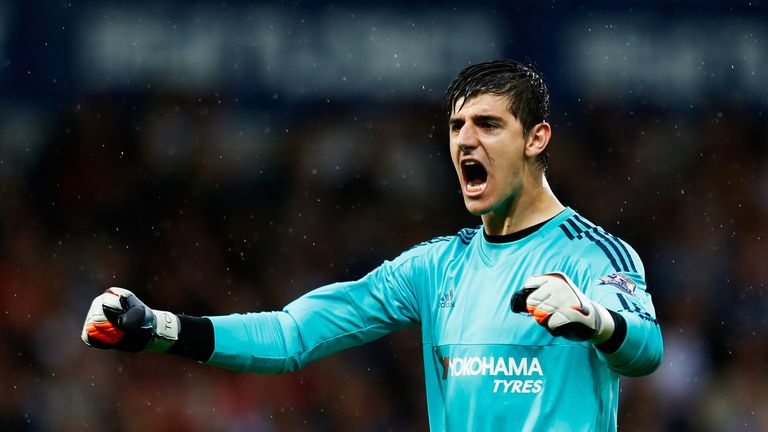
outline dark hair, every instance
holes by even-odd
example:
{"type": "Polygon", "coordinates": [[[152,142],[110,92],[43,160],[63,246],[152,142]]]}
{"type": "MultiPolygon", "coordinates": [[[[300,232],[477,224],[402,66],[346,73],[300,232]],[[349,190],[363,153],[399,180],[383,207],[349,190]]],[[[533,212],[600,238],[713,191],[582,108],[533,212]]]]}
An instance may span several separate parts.
{"type": "MultiPolygon", "coordinates": [[[[509,101],[508,111],[517,118],[522,123],[524,135],[528,133],[535,125],[548,120],[550,113],[550,96],[545,82],[532,65],[526,65],[514,60],[494,60],[469,66],[459,73],[446,91],[445,100],[449,115],[460,98],[464,98],[462,105],[469,99],[480,94],[488,93],[507,97],[509,101]]],[[[546,149],[538,156],[538,161],[541,168],[546,170],[548,159],[548,153],[546,149]]]]}

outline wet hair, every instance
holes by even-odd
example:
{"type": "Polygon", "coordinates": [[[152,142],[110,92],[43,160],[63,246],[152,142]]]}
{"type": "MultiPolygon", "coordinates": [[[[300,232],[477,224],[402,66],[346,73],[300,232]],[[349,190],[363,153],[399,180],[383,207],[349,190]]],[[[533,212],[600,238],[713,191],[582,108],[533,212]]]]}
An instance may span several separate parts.
{"type": "MultiPolygon", "coordinates": [[[[514,60],[495,60],[469,66],[461,71],[447,89],[444,101],[450,115],[458,100],[463,98],[462,105],[472,97],[482,94],[491,94],[507,97],[509,102],[508,111],[521,122],[524,134],[528,133],[534,126],[542,122],[548,121],[550,113],[550,96],[545,82],[532,65],[527,65],[514,60]]],[[[546,148],[538,157],[537,161],[542,169],[546,169],[548,162],[548,152],[546,148]]]]}

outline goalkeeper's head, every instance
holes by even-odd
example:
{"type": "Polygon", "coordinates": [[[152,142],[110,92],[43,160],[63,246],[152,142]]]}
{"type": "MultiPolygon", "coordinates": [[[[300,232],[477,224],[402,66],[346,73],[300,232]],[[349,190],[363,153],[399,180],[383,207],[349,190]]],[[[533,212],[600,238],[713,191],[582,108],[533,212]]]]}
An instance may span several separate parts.
{"type": "MultiPolygon", "coordinates": [[[[539,123],[548,122],[550,114],[550,94],[545,82],[533,65],[527,65],[514,60],[505,59],[490,61],[472,65],[462,70],[451,83],[444,96],[444,100],[449,116],[456,110],[458,111],[464,103],[476,96],[483,94],[491,94],[505,97],[508,102],[508,111],[519,120],[523,127],[523,133],[527,134],[539,123]]],[[[548,151],[546,147],[537,157],[537,163],[542,170],[546,170],[548,163],[548,151]]]]}

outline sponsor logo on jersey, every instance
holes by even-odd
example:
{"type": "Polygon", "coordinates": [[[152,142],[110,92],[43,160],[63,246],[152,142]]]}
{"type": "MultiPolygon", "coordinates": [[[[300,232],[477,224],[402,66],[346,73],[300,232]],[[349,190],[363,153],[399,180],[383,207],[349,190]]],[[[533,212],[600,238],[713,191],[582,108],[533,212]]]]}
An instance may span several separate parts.
{"type": "Polygon", "coordinates": [[[452,287],[448,292],[440,297],[439,308],[453,308],[455,305],[455,293],[452,287]]]}
{"type": "Polygon", "coordinates": [[[443,381],[451,377],[461,377],[494,376],[493,385],[491,391],[495,393],[538,393],[542,391],[544,382],[544,373],[537,357],[522,357],[518,358],[510,357],[476,356],[470,357],[440,357],[443,368],[443,381]]]}
{"type": "Polygon", "coordinates": [[[609,285],[614,286],[629,294],[634,296],[636,289],[637,285],[632,279],[625,275],[620,273],[615,273],[602,277],[599,281],[599,285],[609,285]]]}

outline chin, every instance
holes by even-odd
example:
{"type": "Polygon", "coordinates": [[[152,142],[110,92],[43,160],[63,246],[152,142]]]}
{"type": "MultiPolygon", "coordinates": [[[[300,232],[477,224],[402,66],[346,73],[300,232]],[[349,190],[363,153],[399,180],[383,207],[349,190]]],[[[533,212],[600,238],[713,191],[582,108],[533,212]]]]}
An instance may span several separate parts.
{"type": "Polygon", "coordinates": [[[491,211],[491,207],[475,201],[471,201],[465,200],[465,206],[468,212],[474,216],[481,216],[491,211]]]}

